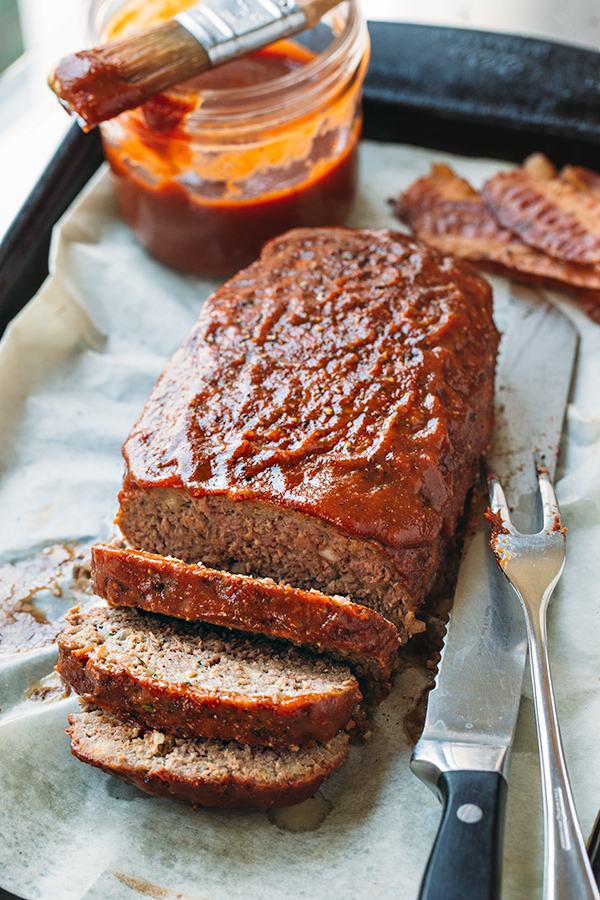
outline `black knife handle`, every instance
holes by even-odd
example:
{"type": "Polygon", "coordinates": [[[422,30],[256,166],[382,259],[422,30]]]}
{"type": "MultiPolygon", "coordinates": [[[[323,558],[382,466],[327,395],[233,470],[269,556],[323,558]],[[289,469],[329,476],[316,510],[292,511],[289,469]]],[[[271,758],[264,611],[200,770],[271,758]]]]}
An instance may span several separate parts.
{"type": "Polygon", "coordinates": [[[593,830],[588,843],[588,853],[592,869],[596,884],[600,887],[600,814],[599,812],[593,830]]]}
{"type": "Polygon", "coordinates": [[[444,806],[443,817],[421,886],[419,900],[498,900],[500,892],[503,832],[507,787],[504,777],[496,772],[462,771],[449,771],[441,774],[438,783],[444,806]]]}

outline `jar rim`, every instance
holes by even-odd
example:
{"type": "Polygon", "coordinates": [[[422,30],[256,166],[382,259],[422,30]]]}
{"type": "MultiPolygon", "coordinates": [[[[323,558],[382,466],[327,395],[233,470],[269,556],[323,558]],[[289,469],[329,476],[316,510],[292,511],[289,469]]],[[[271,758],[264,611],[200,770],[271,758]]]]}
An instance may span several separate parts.
{"type": "MultiPolygon", "coordinates": [[[[341,16],[342,20],[339,31],[328,46],[300,68],[257,85],[242,87],[207,88],[199,92],[179,84],[165,92],[179,98],[199,94],[202,99],[198,106],[186,116],[186,126],[200,126],[209,120],[214,125],[218,120],[230,121],[238,116],[247,117],[252,108],[260,110],[260,114],[271,114],[290,104],[296,94],[302,94],[303,105],[314,93],[322,95],[332,77],[337,81],[340,66],[346,62],[350,71],[357,69],[368,47],[368,32],[358,4],[359,0],[343,0],[326,15],[341,16]],[[349,52],[356,43],[356,51],[348,58],[349,52]]],[[[90,25],[95,41],[101,38],[101,30],[98,26],[97,17],[108,5],[105,0],[94,0],[90,10],[90,25]]]]}

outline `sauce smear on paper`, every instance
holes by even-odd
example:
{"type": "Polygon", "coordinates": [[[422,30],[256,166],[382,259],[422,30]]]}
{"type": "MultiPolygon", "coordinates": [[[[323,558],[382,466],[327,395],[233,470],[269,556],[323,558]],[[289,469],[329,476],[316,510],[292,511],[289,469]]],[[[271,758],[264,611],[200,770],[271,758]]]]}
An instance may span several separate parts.
{"type": "Polygon", "coordinates": [[[32,558],[0,566],[0,654],[22,652],[51,644],[64,625],[62,618],[51,622],[33,600],[40,591],[48,591],[56,597],[61,597],[63,592],[61,586],[72,574],[78,563],[77,548],[62,543],[46,548],[32,558]]]}

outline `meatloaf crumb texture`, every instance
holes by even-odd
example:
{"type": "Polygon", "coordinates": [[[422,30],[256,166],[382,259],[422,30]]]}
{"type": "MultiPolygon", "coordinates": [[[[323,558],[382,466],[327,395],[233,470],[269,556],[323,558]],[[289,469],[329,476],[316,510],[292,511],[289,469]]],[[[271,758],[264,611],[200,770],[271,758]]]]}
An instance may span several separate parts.
{"type": "Polygon", "coordinates": [[[124,448],[127,470],[120,498],[119,525],[131,546],[224,570],[247,573],[304,588],[345,595],[377,610],[396,623],[402,640],[423,627],[414,616],[434,580],[489,436],[492,419],[494,370],[498,336],[492,320],[491,288],[475,269],[400,233],[330,229],[295,230],[267,244],[259,261],[220,287],[205,305],[196,327],[164,371],[124,448]]]}
{"type": "Polygon", "coordinates": [[[312,796],[330,773],[341,765],[346,757],[348,737],[342,732],[326,744],[313,744],[310,748],[295,750],[274,750],[269,748],[244,746],[236,742],[174,737],[134,722],[121,720],[114,715],[85,704],[81,712],[69,715],[71,750],[76,757],[151,794],[183,800],[195,806],[232,807],[240,806],[283,807],[302,802],[312,796]]]}
{"type": "Polygon", "coordinates": [[[109,609],[97,607],[85,614],[74,608],[69,614],[67,626],[58,638],[59,652],[58,669],[63,678],[91,703],[112,712],[131,716],[150,727],[155,727],[172,734],[236,740],[246,744],[282,747],[307,744],[314,740],[329,741],[348,723],[355,708],[362,698],[356,679],[346,667],[317,656],[309,655],[295,648],[275,644],[255,635],[250,637],[132,609],[109,609]]]}
{"type": "Polygon", "coordinates": [[[398,634],[395,626],[375,611],[338,596],[329,596],[317,591],[305,591],[266,580],[207,568],[200,564],[186,564],[176,559],[105,544],[97,544],[92,547],[92,585],[95,593],[116,607],[130,606],[189,620],[196,620],[291,641],[325,653],[350,665],[359,679],[362,691],[379,698],[387,691],[392,673],[397,662],[398,634]]]}

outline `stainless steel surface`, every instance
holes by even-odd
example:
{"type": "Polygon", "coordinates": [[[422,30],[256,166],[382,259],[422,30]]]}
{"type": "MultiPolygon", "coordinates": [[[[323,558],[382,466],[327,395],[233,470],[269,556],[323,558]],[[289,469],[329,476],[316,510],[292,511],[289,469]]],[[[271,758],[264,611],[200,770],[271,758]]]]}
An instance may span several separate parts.
{"type": "Polygon", "coordinates": [[[505,772],[519,706],[527,647],[526,634],[520,607],[497,568],[489,547],[489,530],[482,513],[482,520],[465,553],[459,575],[451,616],[435,686],[429,696],[424,730],[415,748],[411,765],[414,772],[435,790],[440,772],[446,771],[476,770],[505,772]]]}
{"type": "Polygon", "coordinates": [[[301,30],[306,26],[306,17],[302,8],[293,0],[203,0],[203,2],[175,16],[176,20],[199,41],[206,50],[213,65],[243,55],[301,30]]]}
{"type": "Polygon", "coordinates": [[[542,530],[534,534],[522,534],[514,528],[505,494],[496,475],[492,474],[489,479],[491,511],[501,517],[504,530],[493,532],[492,544],[499,565],[521,601],[526,621],[541,767],[544,820],[544,866],[543,897],[548,900],[600,900],[576,812],[563,753],[548,656],[546,619],[548,603],[565,565],[565,535],[553,486],[545,466],[538,462],[537,470],[543,510],[542,530]]]}
{"type": "MultiPolygon", "coordinates": [[[[412,768],[434,791],[441,771],[482,770],[506,772],[520,700],[527,645],[526,630],[519,602],[502,575],[488,546],[489,528],[482,515],[477,531],[468,543],[460,570],[451,616],[435,686],[429,696],[425,727],[413,753],[412,768]]],[[[511,487],[516,518],[534,530],[536,482],[530,456],[532,444],[544,453],[553,472],[577,345],[577,333],[568,319],[533,291],[515,287],[507,321],[500,323],[503,334],[498,365],[496,423],[491,455],[494,466],[511,487]]]]}

